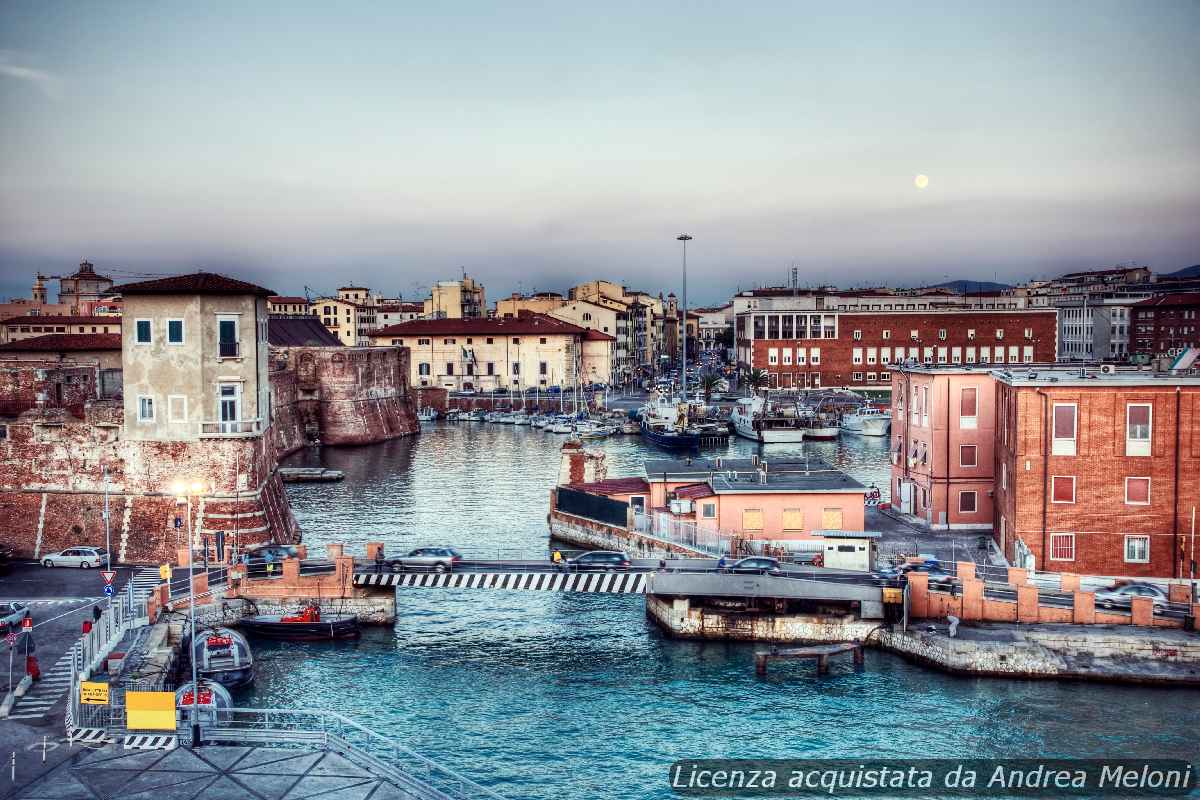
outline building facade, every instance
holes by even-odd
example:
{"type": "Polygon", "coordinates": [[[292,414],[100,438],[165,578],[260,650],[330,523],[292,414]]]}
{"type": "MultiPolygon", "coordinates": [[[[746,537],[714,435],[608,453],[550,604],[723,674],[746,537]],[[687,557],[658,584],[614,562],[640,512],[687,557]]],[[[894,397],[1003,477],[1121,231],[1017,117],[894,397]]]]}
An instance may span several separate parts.
{"type": "Polygon", "coordinates": [[[115,293],[112,288],[113,280],[106,276],[96,273],[92,264],[86,260],[80,262],[78,270],[74,273],[59,279],[60,285],[58,302],[72,307],[74,314],[92,314],[94,306],[100,304],[115,293]]]}
{"type": "Polygon", "coordinates": [[[1187,348],[1200,347],[1200,292],[1163,295],[1142,301],[1133,306],[1133,320],[1134,332],[1133,353],[1145,361],[1156,358],[1173,358],[1187,348]]]}
{"type": "Polygon", "coordinates": [[[1044,570],[1103,575],[1193,578],[1195,561],[1193,521],[1200,490],[1200,377],[1184,377],[1138,370],[1067,367],[1038,368],[1034,371],[992,372],[996,386],[995,483],[994,538],[1010,563],[1044,570]]]}
{"type": "Polygon", "coordinates": [[[621,304],[613,303],[606,304],[583,300],[571,300],[551,311],[547,315],[579,327],[599,332],[613,337],[612,348],[612,367],[609,380],[619,384],[632,375],[634,367],[629,332],[628,313],[621,304]]]}
{"type": "Polygon", "coordinates": [[[472,319],[486,316],[487,308],[484,285],[465,275],[461,280],[436,282],[431,288],[431,297],[424,301],[423,314],[428,319],[472,319]]]}
{"type": "Polygon", "coordinates": [[[120,334],[122,327],[122,319],[118,316],[66,316],[37,314],[33,316],[20,316],[7,319],[0,323],[0,342],[13,342],[53,334],[120,334]]]}
{"type": "Polygon", "coordinates": [[[560,294],[553,292],[536,292],[526,296],[514,292],[510,297],[496,301],[495,315],[501,317],[516,317],[523,313],[535,313],[548,314],[566,303],[566,299],[560,294]]]}

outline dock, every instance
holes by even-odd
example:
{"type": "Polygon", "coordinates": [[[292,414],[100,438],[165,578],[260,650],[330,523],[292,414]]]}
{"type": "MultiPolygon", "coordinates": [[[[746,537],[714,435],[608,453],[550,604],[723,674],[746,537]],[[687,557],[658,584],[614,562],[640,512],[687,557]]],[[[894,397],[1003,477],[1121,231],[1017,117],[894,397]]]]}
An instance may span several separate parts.
{"type": "Polygon", "coordinates": [[[766,675],[768,663],[771,659],[815,659],[817,666],[817,675],[826,674],[829,670],[829,657],[849,652],[853,654],[854,664],[860,667],[864,662],[863,645],[858,642],[810,646],[799,648],[760,650],[755,653],[756,675],[766,675]]]}
{"type": "Polygon", "coordinates": [[[285,467],[280,467],[278,471],[282,480],[286,483],[317,482],[334,482],[344,480],[345,474],[342,470],[319,468],[285,467]]]}

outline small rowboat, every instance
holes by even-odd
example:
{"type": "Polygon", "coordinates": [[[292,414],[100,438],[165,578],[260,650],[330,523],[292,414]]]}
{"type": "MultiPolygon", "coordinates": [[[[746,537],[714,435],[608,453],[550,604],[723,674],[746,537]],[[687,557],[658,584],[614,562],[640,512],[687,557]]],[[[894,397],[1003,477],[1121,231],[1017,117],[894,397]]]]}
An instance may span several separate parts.
{"type": "Polygon", "coordinates": [[[314,641],[359,638],[361,634],[358,625],[357,617],[353,615],[323,615],[315,605],[306,607],[299,615],[259,615],[243,619],[238,622],[239,627],[251,634],[267,638],[300,641],[314,641]]]}

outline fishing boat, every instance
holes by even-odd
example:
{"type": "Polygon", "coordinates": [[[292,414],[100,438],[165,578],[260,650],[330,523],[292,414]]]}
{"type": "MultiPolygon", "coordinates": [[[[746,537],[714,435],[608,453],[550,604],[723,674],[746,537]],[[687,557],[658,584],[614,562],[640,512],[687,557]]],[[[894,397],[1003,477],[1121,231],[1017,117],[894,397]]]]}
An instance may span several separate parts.
{"type": "Polygon", "coordinates": [[[456,409],[451,409],[447,411],[445,417],[446,421],[450,421],[451,422],[459,420],[461,416],[461,412],[456,409]]]}
{"type": "Polygon", "coordinates": [[[770,404],[760,396],[739,399],[733,409],[730,419],[736,433],[740,436],[762,443],[796,443],[804,440],[810,428],[805,422],[802,412],[794,403],[770,404]]]}
{"type": "Polygon", "coordinates": [[[228,628],[222,627],[199,633],[191,649],[199,676],[231,689],[247,685],[253,681],[253,659],[249,644],[242,635],[228,628]]]}
{"type": "Polygon", "coordinates": [[[437,412],[432,406],[426,406],[419,409],[417,413],[417,418],[420,423],[429,423],[435,421],[437,418],[437,412]]]}
{"type": "Polygon", "coordinates": [[[621,423],[620,430],[621,433],[627,435],[635,435],[640,434],[641,430],[640,426],[637,421],[631,420],[626,420],[621,423]]]}
{"type": "Polygon", "coordinates": [[[551,433],[567,434],[573,432],[574,428],[574,421],[571,417],[560,416],[554,418],[545,426],[545,430],[551,433]]]}
{"type": "Polygon", "coordinates": [[[527,426],[531,424],[531,417],[524,412],[519,412],[511,415],[511,423],[518,426],[527,426]]]}
{"type": "Polygon", "coordinates": [[[358,638],[360,634],[357,618],[354,614],[323,615],[317,605],[309,605],[298,614],[290,615],[259,615],[243,619],[237,625],[251,634],[267,638],[301,641],[310,641],[358,638]]]}
{"type": "Polygon", "coordinates": [[[841,430],[850,433],[866,436],[888,436],[890,432],[891,420],[891,414],[889,410],[867,405],[855,411],[842,414],[840,426],[841,430]]]}
{"type": "Polygon", "coordinates": [[[460,416],[461,420],[474,422],[483,421],[484,417],[482,410],[476,409],[465,413],[460,416]]]}
{"type": "Polygon", "coordinates": [[[574,429],[574,435],[581,439],[599,439],[607,437],[610,434],[606,427],[587,421],[582,421],[575,424],[574,429]]]}
{"type": "Polygon", "coordinates": [[[836,415],[816,408],[808,407],[800,407],[800,424],[804,427],[805,440],[826,441],[838,439],[840,431],[839,423],[836,415]]]}

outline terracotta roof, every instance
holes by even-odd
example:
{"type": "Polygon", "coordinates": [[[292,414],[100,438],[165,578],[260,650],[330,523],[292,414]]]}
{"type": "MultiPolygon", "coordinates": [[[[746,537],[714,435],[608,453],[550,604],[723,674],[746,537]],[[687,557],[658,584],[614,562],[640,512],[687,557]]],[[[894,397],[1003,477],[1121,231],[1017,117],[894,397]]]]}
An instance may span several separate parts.
{"type": "Polygon", "coordinates": [[[699,499],[715,495],[715,493],[707,483],[697,483],[678,487],[674,490],[677,498],[682,499],[699,499]]]}
{"type": "Polygon", "coordinates": [[[1176,293],[1152,297],[1134,304],[1135,307],[1185,306],[1191,306],[1200,305],[1200,292],[1194,293],[1176,293]]]}
{"type": "Polygon", "coordinates": [[[5,319],[1,324],[7,326],[18,324],[23,325],[33,324],[38,325],[84,325],[115,324],[119,326],[122,318],[118,316],[78,316],[56,315],[23,315],[5,319]]]}
{"type": "Polygon", "coordinates": [[[121,351],[121,334],[111,333],[85,334],[48,334],[10,342],[0,345],[0,351],[6,352],[23,351],[54,352],[108,350],[121,351]]]}
{"type": "Polygon", "coordinates": [[[588,341],[615,341],[615,337],[594,329],[588,329],[583,338],[588,341]]]}
{"type": "Polygon", "coordinates": [[[268,297],[269,302],[277,304],[302,304],[307,305],[309,300],[305,297],[293,296],[276,296],[268,297]]]}
{"type": "Polygon", "coordinates": [[[640,477],[631,477],[629,478],[617,478],[588,483],[576,483],[566,484],[567,488],[594,494],[607,495],[631,493],[649,493],[649,485],[645,479],[640,477]]]}
{"type": "Polygon", "coordinates": [[[374,331],[371,335],[375,337],[390,337],[436,335],[517,335],[526,334],[571,335],[585,334],[585,329],[546,315],[531,313],[513,317],[462,319],[412,320],[374,331]]]}
{"type": "Polygon", "coordinates": [[[279,347],[292,346],[344,346],[341,340],[331,332],[314,316],[270,316],[268,322],[268,345],[279,347]]]}
{"type": "Polygon", "coordinates": [[[250,294],[265,297],[273,296],[275,292],[257,285],[213,273],[198,272],[194,273],[126,284],[112,288],[113,294],[132,295],[155,294],[189,294],[234,295],[250,294]]]}

